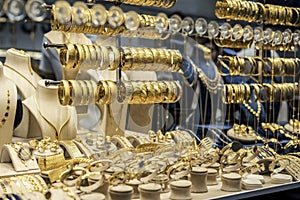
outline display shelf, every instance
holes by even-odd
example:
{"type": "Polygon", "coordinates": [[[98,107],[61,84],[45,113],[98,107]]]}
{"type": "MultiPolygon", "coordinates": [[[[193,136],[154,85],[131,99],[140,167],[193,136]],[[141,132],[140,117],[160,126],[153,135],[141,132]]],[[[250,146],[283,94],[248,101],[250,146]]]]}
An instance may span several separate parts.
{"type": "MultiPolygon", "coordinates": [[[[290,183],[282,184],[275,184],[271,183],[271,180],[269,176],[264,176],[265,178],[265,183],[262,188],[253,190],[242,190],[239,192],[230,192],[222,191],[221,188],[221,181],[219,177],[218,181],[218,185],[212,186],[208,186],[208,192],[204,193],[192,193],[192,198],[195,199],[202,199],[221,200],[225,200],[242,199],[260,196],[262,195],[266,195],[272,193],[284,191],[293,189],[298,188],[300,188],[300,183],[299,181],[290,183]]],[[[165,200],[169,199],[169,193],[163,193],[165,194],[161,194],[161,200],[165,200]]]]}

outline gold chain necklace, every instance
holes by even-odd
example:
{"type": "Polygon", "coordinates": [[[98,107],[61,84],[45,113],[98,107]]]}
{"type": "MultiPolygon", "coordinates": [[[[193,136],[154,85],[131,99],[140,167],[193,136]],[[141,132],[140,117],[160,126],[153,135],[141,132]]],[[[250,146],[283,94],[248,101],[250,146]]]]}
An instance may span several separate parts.
{"type": "Polygon", "coordinates": [[[6,112],[5,112],[3,117],[0,122],[0,128],[4,126],[9,116],[10,106],[11,101],[10,98],[10,92],[11,91],[7,90],[7,99],[6,112]]]}
{"type": "Polygon", "coordinates": [[[42,117],[55,131],[56,138],[59,140],[61,139],[60,137],[62,128],[68,123],[71,117],[72,116],[70,114],[68,109],[68,117],[66,121],[62,124],[62,127],[61,125],[57,131],[57,129],[55,125],[49,120],[45,117],[41,111],[36,99],[35,95],[34,98],[34,100],[37,107],[37,109],[39,113],[42,117]]]}
{"type": "MultiPolygon", "coordinates": [[[[30,78],[28,78],[21,73],[11,66],[6,64],[3,64],[3,65],[12,70],[18,74],[22,77],[28,82],[30,83],[28,84],[31,84],[36,90],[37,87],[33,84],[31,80],[28,79],[30,78]]],[[[31,75],[33,75],[33,72],[30,72],[31,75]]]]}

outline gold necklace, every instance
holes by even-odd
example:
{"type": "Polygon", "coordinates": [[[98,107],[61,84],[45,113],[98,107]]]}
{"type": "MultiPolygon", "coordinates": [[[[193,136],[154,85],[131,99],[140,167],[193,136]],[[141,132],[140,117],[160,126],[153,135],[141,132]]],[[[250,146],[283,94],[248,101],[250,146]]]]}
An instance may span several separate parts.
{"type": "MultiPolygon", "coordinates": [[[[190,59],[189,60],[189,61],[192,65],[194,69],[198,72],[198,76],[204,84],[208,91],[209,91],[215,94],[217,93],[218,84],[220,80],[220,75],[218,74],[218,70],[215,69],[215,76],[213,80],[210,79],[204,72],[200,67],[196,67],[195,63],[190,59]]],[[[214,66],[211,67],[215,68],[214,66]]]]}
{"type": "Polygon", "coordinates": [[[10,97],[10,92],[11,91],[7,90],[7,99],[6,112],[5,112],[3,117],[0,122],[0,128],[4,126],[6,121],[7,121],[8,117],[9,117],[10,105],[10,100],[11,102],[10,97]]]}
{"type": "Polygon", "coordinates": [[[257,103],[257,111],[256,111],[248,104],[244,102],[243,105],[244,103],[244,105],[250,112],[251,113],[258,119],[260,118],[261,110],[261,105],[259,101],[257,103]]]}
{"type": "Polygon", "coordinates": [[[62,124],[62,127],[61,125],[57,131],[57,129],[55,125],[49,120],[45,117],[41,111],[36,99],[35,95],[34,98],[34,100],[37,107],[37,109],[39,113],[42,117],[55,131],[56,138],[59,140],[61,139],[60,137],[62,128],[68,123],[71,117],[72,116],[70,114],[68,109],[68,117],[66,121],[62,124]]]}
{"type": "MultiPolygon", "coordinates": [[[[21,73],[11,66],[6,64],[3,64],[3,65],[12,70],[18,74],[22,77],[28,82],[30,83],[28,84],[31,84],[36,90],[37,87],[33,84],[31,80],[28,79],[30,78],[28,78],[21,73]]],[[[33,75],[33,72],[30,72],[31,75],[33,75]]]]}

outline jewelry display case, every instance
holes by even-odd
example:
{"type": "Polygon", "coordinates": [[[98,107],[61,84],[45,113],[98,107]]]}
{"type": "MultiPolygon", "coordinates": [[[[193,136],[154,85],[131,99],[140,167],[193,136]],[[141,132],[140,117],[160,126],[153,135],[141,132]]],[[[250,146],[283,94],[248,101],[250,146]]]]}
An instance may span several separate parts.
{"type": "MultiPolygon", "coordinates": [[[[5,87],[1,97],[3,116],[0,126],[3,137],[0,158],[0,197],[6,199],[215,199],[267,198],[271,193],[288,191],[283,195],[298,195],[293,189],[299,188],[299,172],[300,166],[299,141],[300,124],[298,72],[300,63],[297,55],[300,42],[300,32],[296,29],[300,24],[299,6],[275,2],[217,0],[206,4],[213,5],[215,16],[210,18],[198,15],[174,13],[172,9],[181,0],[124,0],[82,1],[72,2],[60,0],[46,3],[41,0],[32,0],[25,2],[21,0],[2,0],[4,23],[11,22],[12,29],[25,18],[35,24],[48,24],[52,29],[35,39],[41,44],[39,69],[33,66],[31,53],[15,48],[7,48],[3,65],[0,61],[0,79],[5,87]]],[[[201,6],[200,2],[192,2],[196,6],[201,6]]]]}

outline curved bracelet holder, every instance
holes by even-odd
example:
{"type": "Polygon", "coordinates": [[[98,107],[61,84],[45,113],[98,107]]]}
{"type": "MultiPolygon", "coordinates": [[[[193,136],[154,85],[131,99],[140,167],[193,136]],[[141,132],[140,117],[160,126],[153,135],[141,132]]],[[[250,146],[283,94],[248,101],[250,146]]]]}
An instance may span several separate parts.
{"type": "Polygon", "coordinates": [[[89,158],[92,156],[92,152],[83,144],[79,141],[78,141],[75,139],[71,141],[77,146],[77,147],[84,156],[84,157],[89,158]]]}
{"type": "Polygon", "coordinates": [[[75,158],[79,158],[84,157],[84,156],[75,143],[71,140],[61,140],[63,141],[59,141],[61,147],[63,148],[65,156],[66,159],[71,158],[71,159],[75,158]]]}
{"type": "Polygon", "coordinates": [[[7,144],[3,146],[1,154],[0,173],[0,177],[11,176],[26,174],[36,174],[40,173],[40,170],[37,161],[35,157],[33,157],[25,162],[25,163],[19,158],[18,153],[9,145],[7,144]]]}

